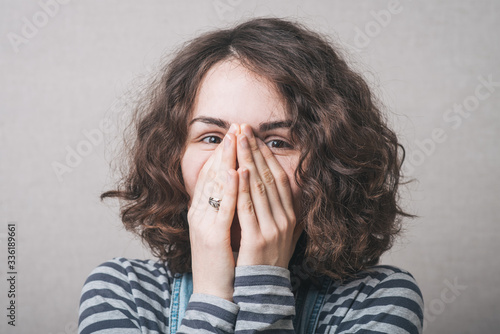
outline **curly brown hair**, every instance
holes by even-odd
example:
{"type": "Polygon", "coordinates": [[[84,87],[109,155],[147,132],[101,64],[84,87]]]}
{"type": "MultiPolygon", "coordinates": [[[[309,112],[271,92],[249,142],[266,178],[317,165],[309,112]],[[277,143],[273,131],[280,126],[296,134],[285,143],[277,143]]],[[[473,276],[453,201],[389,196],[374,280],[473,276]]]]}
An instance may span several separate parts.
{"type": "Polygon", "coordinates": [[[397,194],[404,151],[394,132],[390,130],[365,80],[351,69],[327,39],[295,22],[274,18],[256,18],[231,28],[206,33],[187,43],[163,69],[136,110],[134,141],[129,153],[129,168],[116,190],[104,192],[100,198],[115,197],[122,200],[121,218],[126,227],[140,235],[156,256],[166,261],[173,272],[189,272],[191,268],[189,234],[186,213],[189,197],[184,186],[180,164],[186,144],[189,120],[196,95],[203,77],[214,64],[230,59],[236,59],[250,70],[271,81],[282,96],[293,121],[290,128],[292,142],[301,149],[301,156],[295,173],[296,181],[302,190],[303,216],[297,218],[304,226],[305,241],[301,258],[315,259],[314,273],[341,279],[378,262],[381,254],[391,247],[395,236],[401,229],[401,218],[408,215],[399,207],[397,194]]]}

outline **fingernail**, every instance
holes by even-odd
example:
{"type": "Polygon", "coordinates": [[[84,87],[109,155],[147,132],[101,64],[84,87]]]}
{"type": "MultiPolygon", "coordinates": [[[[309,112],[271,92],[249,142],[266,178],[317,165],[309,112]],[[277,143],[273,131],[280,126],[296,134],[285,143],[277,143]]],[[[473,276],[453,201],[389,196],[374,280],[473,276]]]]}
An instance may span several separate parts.
{"type": "Polygon", "coordinates": [[[249,125],[245,125],[244,129],[243,130],[245,134],[248,138],[253,138],[253,132],[250,126],[249,125]]]}
{"type": "Polygon", "coordinates": [[[237,129],[237,127],[234,123],[232,124],[231,125],[228,131],[230,133],[231,133],[235,134],[237,129]]]}
{"type": "Polygon", "coordinates": [[[226,148],[230,148],[231,144],[231,139],[226,133],[224,140],[225,149],[226,148]]]}
{"type": "Polygon", "coordinates": [[[248,140],[246,136],[244,135],[243,135],[240,140],[241,146],[242,148],[247,149],[248,147],[248,140]]]}

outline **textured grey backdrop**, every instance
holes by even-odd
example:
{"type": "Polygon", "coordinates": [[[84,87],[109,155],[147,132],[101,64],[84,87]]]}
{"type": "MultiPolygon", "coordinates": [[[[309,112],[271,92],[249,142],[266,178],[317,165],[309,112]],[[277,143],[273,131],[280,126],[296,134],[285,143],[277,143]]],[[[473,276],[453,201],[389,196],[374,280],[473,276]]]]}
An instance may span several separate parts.
{"type": "Polygon", "coordinates": [[[162,56],[201,32],[256,16],[274,16],[295,18],[329,36],[346,50],[353,65],[365,74],[390,111],[390,117],[408,150],[407,174],[417,179],[403,194],[406,206],[421,217],[406,223],[406,234],[383,260],[402,267],[414,274],[423,292],[426,304],[426,333],[493,333],[500,325],[499,244],[500,228],[498,202],[500,160],[499,156],[500,44],[500,1],[387,1],[252,1],[230,0],[191,1],[89,1],[47,0],[33,1],[1,0],[0,5],[0,44],[1,50],[0,117],[0,239],[0,332],[5,333],[75,333],[80,288],[90,270],[102,262],[116,256],[143,258],[151,257],[138,241],[124,231],[118,218],[116,205],[99,203],[98,196],[112,181],[109,163],[113,156],[112,144],[120,134],[118,125],[135,90],[155,68],[162,56]],[[17,223],[17,272],[16,327],[7,326],[6,234],[9,221],[17,223]]]}

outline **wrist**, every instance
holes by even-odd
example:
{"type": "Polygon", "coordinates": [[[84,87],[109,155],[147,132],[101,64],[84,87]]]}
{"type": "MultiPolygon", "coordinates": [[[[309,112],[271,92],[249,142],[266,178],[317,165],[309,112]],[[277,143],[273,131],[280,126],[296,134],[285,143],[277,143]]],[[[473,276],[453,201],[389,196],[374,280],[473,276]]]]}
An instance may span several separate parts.
{"type": "Polygon", "coordinates": [[[234,268],[220,268],[216,265],[212,266],[207,266],[199,267],[193,266],[193,293],[197,293],[214,296],[227,300],[232,302],[234,289],[234,268]]]}
{"type": "Polygon", "coordinates": [[[208,286],[204,285],[196,285],[193,281],[193,294],[198,294],[211,296],[223,299],[229,301],[229,302],[233,302],[233,298],[234,288],[229,289],[225,288],[221,288],[208,286]]]}

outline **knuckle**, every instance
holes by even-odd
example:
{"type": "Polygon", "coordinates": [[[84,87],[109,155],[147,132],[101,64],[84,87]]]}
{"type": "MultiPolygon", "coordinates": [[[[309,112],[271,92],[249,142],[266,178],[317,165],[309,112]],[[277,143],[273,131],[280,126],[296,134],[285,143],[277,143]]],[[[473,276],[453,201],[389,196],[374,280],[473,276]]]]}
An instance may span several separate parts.
{"type": "Polygon", "coordinates": [[[253,162],[253,156],[250,154],[245,154],[243,157],[243,161],[248,164],[252,164],[253,162]]]}
{"type": "Polygon", "coordinates": [[[267,243],[264,238],[256,238],[253,243],[254,243],[254,247],[258,249],[265,249],[267,245],[267,243]]]}
{"type": "Polygon", "coordinates": [[[206,176],[207,178],[212,180],[216,178],[216,173],[213,169],[209,169],[206,173],[206,176]]]}
{"type": "Polygon", "coordinates": [[[253,204],[251,200],[249,200],[244,202],[243,202],[241,206],[242,211],[247,213],[249,214],[253,214],[254,212],[254,208],[253,204]]]}
{"type": "Polygon", "coordinates": [[[264,183],[272,185],[275,181],[274,176],[272,172],[269,168],[267,168],[262,171],[261,176],[264,182],[264,183]]]}
{"type": "Polygon", "coordinates": [[[284,171],[280,171],[276,177],[278,183],[283,186],[288,186],[289,184],[289,180],[287,175],[284,171]]]}
{"type": "Polygon", "coordinates": [[[250,144],[251,151],[255,152],[259,151],[259,145],[258,147],[257,142],[253,141],[251,141],[250,144]]]}
{"type": "Polygon", "coordinates": [[[285,216],[280,220],[279,225],[280,226],[281,226],[284,232],[293,231],[295,228],[296,222],[294,218],[292,219],[290,219],[285,216]]]}
{"type": "Polygon", "coordinates": [[[275,242],[279,240],[280,238],[280,233],[281,235],[279,228],[276,226],[272,226],[274,227],[269,227],[266,231],[266,238],[272,242],[275,242]]]}
{"type": "Polygon", "coordinates": [[[266,188],[264,183],[260,180],[256,180],[254,183],[254,186],[256,190],[259,195],[265,195],[266,193],[266,188]]]}

